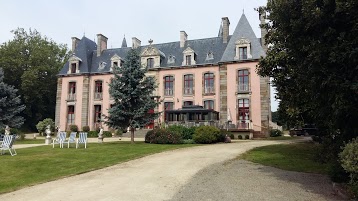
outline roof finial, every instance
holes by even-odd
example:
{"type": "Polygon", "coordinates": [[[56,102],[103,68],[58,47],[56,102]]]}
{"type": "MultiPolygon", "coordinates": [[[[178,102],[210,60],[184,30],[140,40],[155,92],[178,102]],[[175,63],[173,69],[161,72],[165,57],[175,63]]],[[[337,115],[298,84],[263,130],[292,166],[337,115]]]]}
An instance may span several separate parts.
{"type": "Polygon", "coordinates": [[[121,47],[123,47],[121,48],[127,47],[127,43],[125,37],[125,33],[124,36],[121,47]]]}
{"type": "Polygon", "coordinates": [[[149,41],[148,41],[151,46],[153,42],[153,41],[151,38],[149,41]]]}

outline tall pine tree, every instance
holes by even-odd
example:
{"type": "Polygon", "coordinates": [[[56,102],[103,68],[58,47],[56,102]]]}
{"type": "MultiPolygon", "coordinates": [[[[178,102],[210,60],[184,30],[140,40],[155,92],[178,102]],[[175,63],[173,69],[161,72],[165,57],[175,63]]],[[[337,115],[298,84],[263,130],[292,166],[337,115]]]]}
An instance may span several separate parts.
{"type": "Polygon", "coordinates": [[[0,129],[4,128],[7,125],[18,128],[19,127],[24,123],[24,118],[20,116],[16,116],[19,114],[25,109],[25,106],[21,104],[20,96],[17,96],[16,94],[18,90],[11,86],[5,83],[4,82],[4,74],[2,68],[0,68],[0,129]]]}
{"type": "Polygon", "coordinates": [[[114,66],[114,77],[109,85],[110,87],[109,92],[114,101],[114,103],[108,111],[109,115],[105,117],[106,121],[105,122],[109,127],[117,129],[124,129],[129,127],[131,131],[131,142],[134,143],[134,129],[137,127],[144,126],[151,122],[159,116],[159,113],[151,113],[149,111],[157,107],[159,103],[152,96],[153,92],[157,86],[153,77],[145,76],[147,69],[141,67],[140,58],[138,50],[130,49],[127,55],[124,64],[120,67],[114,66]]]}

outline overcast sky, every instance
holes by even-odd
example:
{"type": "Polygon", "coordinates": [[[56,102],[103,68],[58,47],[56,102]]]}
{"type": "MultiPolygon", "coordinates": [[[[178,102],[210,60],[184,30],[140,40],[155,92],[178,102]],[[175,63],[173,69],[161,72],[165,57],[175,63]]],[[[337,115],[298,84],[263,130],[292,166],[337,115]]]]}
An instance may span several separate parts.
{"type": "MultiPolygon", "coordinates": [[[[222,17],[228,17],[230,21],[230,35],[233,32],[243,12],[244,12],[254,31],[257,37],[260,37],[259,20],[258,13],[253,9],[266,4],[267,0],[228,0],[208,1],[178,0],[173,1],[163,0],[153,0],[149,1],[137,0],[124,1],[118,0],[59,0],[55,1],[41,0],[30,1],[24,0],[0,0],[0,43],[8,41],[12,39],[13,35],[10,31],[18,27],[28,29],[30,28],[35,29],[58,43],[66,44],[70,49],[72,36],[80,38],[84,35],[90,39],[95,40],[96,34],[100,33],[108,37],[108,48],[113,48],[120,47],[124,34],[126,38],[128,46],[131,46],[131,38],[136,37],[142,41],[142,45],[148,44],[148,39],[153,39],[154,43],[164,43],[168,42],[179,41],[180,31],[184,30],[188,35],[188,39],[208,38],[217,36],[219,29],[222,17]]],[[[277,108],[277,103],[272,97],[272,109],[274,112],[277,108]]]]}

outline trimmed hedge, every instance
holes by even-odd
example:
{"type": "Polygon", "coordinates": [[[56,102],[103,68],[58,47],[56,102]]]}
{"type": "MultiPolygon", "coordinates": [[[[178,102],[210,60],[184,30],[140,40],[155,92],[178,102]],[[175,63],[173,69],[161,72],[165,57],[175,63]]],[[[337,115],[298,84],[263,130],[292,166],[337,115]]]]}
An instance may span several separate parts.
{"type": "Polygon", "coordinates": [[[74,132],[78,132],[78,126],[76,125],[69,125],[70,131],[74,132]]]}
{"type": "Polygon", "coordinates": [[[163,129],[155,129],[147,132],[147,133],[145,136],[145,141],[146,143],[163,144],[178,144],[182,143],[182,135],[177,132],[173,132],[169,130],[163,129]]]}
{"type": "Polygon", "coordinates": [[[224,142],[225,140],[225,134],[218,129],[218,128],[211,126],[201,126],[197,128],[196,128],[193,136],[193,140],[197,143],[204,144],[209,144],[219,142],[224,142]]]}
{"type": "Polygon", "coordinates": [[[82,128],[83,132],[89,132],[90,131],[90,127],[88,126],[83,126],[83,130],[82,128]]]}
{"type": "MultiPolygon", "coordinates": [[[[98,133],[100,132],[94,131],[88,131],[90,132],[86,132],[88,133],[88,137],[98,137],[98,133]]],[[[103,136],[106,137],[112,137],[112,133],[109,131],[103,131],[103,136]]]]}

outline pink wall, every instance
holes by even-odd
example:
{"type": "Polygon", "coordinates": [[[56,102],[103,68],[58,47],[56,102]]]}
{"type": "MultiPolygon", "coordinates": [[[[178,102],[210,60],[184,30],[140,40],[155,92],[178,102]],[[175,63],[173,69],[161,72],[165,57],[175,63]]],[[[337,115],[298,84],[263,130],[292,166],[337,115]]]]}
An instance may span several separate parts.
{"type": "Polygon", "coordinates": [[[60,111],[60,130],[63,130],[62,131],[66,130],[67,122],[67,118],[68,106],[70,105],[74,105],[75,109],[75,124],[79,126],[79,129],[81,129],[81,116],[82,110],[81,112],[82,107],[83,77],[84,76],[75,76],[73,77],[63,77],[62,80],[61,102],[60,111]],[[68,94],[69,88],[69,82],[76,82],[76,101],[70,102],[67,101],[68,94]]]}
{"type": "Polygon", "coordinates": [[[215,107],[214,109],[219,112],[219,70],[217,66],[211,67],[201,67],[170,70],[171,69],[159,71],[159,81],[158,79],[159,84],[158,88],[161,98],[164,99],[163,103],[159,107],[159,111],[163,111],[164,107],[164,102],[174,102],[174,109],[178,109],[182,107],[184,101],[193,101],[194,104],[203,105],[203,100],[214,100],[215,107]],[[207,72],[211,72],[215,74],[215,95],[203,96],[203,86],[202,82],[203,78],[203,74],[207,72]],[[174,97],[164,97],[164,87],[163,76],[171,75],[175,77],[174,92],[174,97]],[[194,74],[194,94],[190,96],[186,95],[183,95],[184,77],[185,74],[194,74]]]}
{"type": "Polygon", "coordinates": [[[250,100],[250,118],[252,121],[252,127],[256,132],[261,130],[261,112],[260,89],[260,77],[256,74],[255,70],[256,68],[257,62],[246,62],[248,63],[243,63],[227,64],[227,80],[228,86],[227,91],[228,107],[230,110],[233,123],[236,123],[238,114],[238,101],[239,96],[244,97],[248,97],[250,100]],[[241,69],[248,69],[250,73],[249,76],[249,80],[250,84],[251,94],[240,95],[236,94],[237,90],[237,75],[238,77],[237,71],[241,69]]]}
{"type": "MultiPolygon", "coordinates": [[[[102,114],[107,115],[108,115],[108,109],[113,101],[110,99],[109,90],[109,85],[110,79],[114,76],[111,74],[108,74],[104,75],[94,75],[90,77],[90,86],[89,95],[90,99],[89,104],[89,125],[92,131],[93,129],[94,131],[94,117],[95,113],[94,108],[95,105],[101,105],[102,107],[102,114]],[[98,81],[96,80],[100,80],[102,81],[103,95],[103,99],[101,100],[94,100],[95,85],[95,81],[98,81]]],[[[108,128],[103,122],[102,125],[104,128],[104,130],[108,130],[108,128]]],[[[102,120],[106,120],[103,117],[102,120]]]]}

